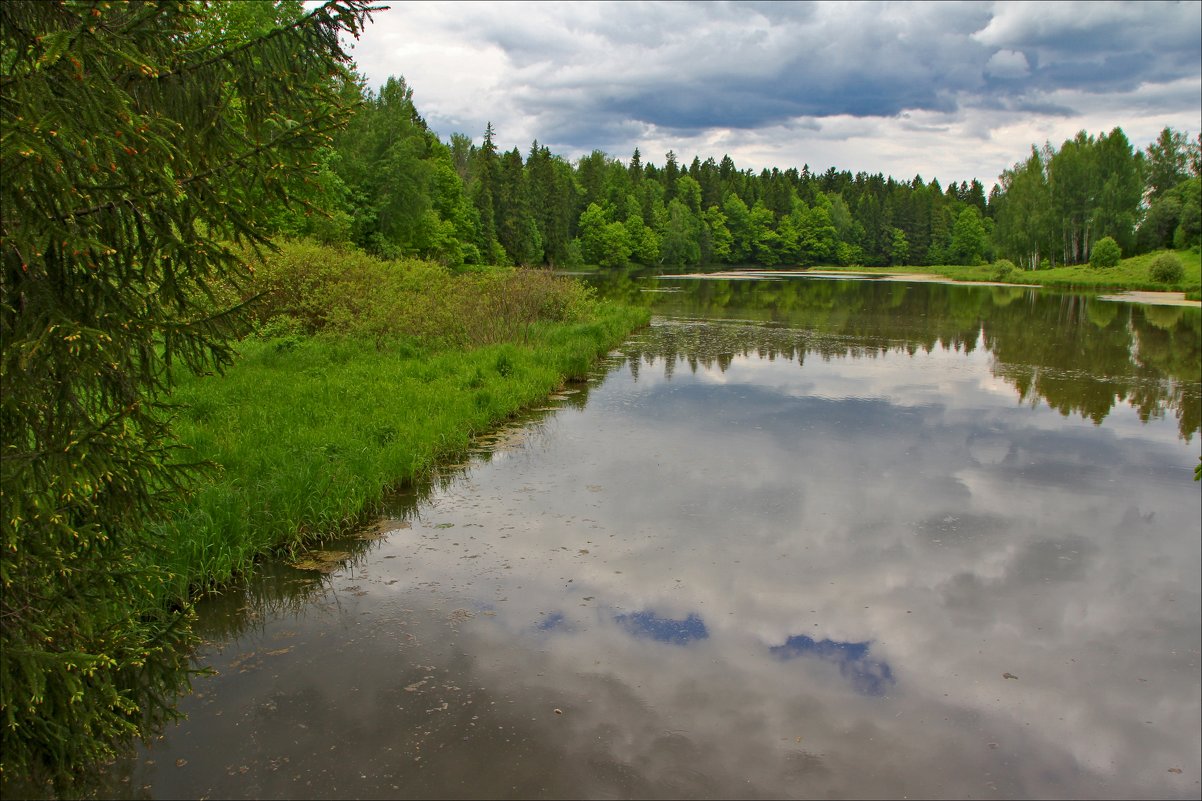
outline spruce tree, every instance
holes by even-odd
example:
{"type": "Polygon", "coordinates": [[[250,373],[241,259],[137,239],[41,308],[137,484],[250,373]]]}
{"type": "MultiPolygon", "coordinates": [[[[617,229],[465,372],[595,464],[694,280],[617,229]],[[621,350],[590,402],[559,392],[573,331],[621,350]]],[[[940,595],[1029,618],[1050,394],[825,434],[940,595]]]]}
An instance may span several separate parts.
{"type": "Polygon", "coordinates": [[[259,218],[263,198],[286,201],[296,176],[313,171],[313,153],[346,118],[339,90],[350,62],[339,41],[343,33],[358,35],[371,10],[363,0],[335,0],[294,22],[246,39],[205,28],[207,6],[193,2],[11,1],[0,3],[0,343],[0,529],[2,536],[0,615],[0,773],[5,777],[50,777],[62,788],[76,772],[173,714],[174,695],[186,685],[187,614],[164,604],[164,577],[152,568],[157,543],[146,533],[165,499],[181,492],[190,471],[172,444],[167,398],[173,366],[204,372],[228,363],[240,324],[237,308],[251,277],[238,245],[267,246],[259,218]]]}

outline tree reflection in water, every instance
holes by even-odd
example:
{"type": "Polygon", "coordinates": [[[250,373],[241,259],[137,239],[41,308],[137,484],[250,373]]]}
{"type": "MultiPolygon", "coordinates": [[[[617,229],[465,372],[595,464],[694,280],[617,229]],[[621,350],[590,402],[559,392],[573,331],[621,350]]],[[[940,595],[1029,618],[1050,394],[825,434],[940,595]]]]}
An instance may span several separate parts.
{"type": "Polygon", "coordinates": [[[1067,416],[1075,414],[1099,424],[1120,403],[1128,403],[1144,421],[1172,415],[1187,442],[1202,426],[1202,310],[1190,307],[1165,307],[1120,303],[1089,296],[1007,286],[987,287],[915,282],[789,278],[758,280],[716,279],[636,279],[618,274],[596,277],[601,294],[650,305],[655,313],[671,318],[725,320],[731,324],[725,337],[700,337],[701,326],[674,325],[651,342],[636,339],[625,348],[633,370],[661,359],[669,376],[681,363],[696,371],[698,364],[725,370],[736,353],[803,362],[808,354],[824,358],[869,358],[889,352],[920,353],[940,349],[968,354],[983,346],[994,358],[993,374],[1013,386],[1021,403],[1043,402],[1067,416]]]}

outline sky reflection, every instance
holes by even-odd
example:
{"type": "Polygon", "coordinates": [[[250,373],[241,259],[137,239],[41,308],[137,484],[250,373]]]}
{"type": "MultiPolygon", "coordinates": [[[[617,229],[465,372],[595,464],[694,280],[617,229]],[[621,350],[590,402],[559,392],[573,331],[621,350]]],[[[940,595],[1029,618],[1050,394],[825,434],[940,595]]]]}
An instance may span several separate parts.
{"type": "Polygon", "coordinates": [[[581,403],[550,414],[502,459],[479,460],[401,514],[404,525],[333,577],[305,614],[265,611],[241,639],[221,640],[205,657],[220,675],[202,681],[187,722],[139,768],[158,795],[284,796],[761,797],[1197,797],[1201,777],[1202,517],[1192,471],[1198,452],[1170,415],[1141,420],[1135,408],[1116,407],[1100,421],[1022,400],[986,348],[876,351],[870,358],[810,352],[803,361],[732,347],[732,327],[666,319],[625,346],[581,403]]]}
{"type": "Polygon", "coordinates": [[[619,625],[636,637],[644,637],[659,642],[677,645],[686,645],[692,641],[708,639],[709,633],[704,623],[698,615],[692,613],[683,619],[676,619],[661,617],[650,611],[641,611],[636,613],[617,615],[614,619],[619,625]]]}
{"type": "Polygon", "coordinates": [[[884,695],[896,682],[891,669],[887,663],[869,659],[869,642],[837,642],[827,639],[817,641],[806,635],[796,635],[788,638],[783,645],[769,647],[769,651],[780,659],[787,660],[803,657],[813,657],[835,662],[839,667],[840,673],[852,683],[856,690],[864,694],[874,696],[884,695]]]}

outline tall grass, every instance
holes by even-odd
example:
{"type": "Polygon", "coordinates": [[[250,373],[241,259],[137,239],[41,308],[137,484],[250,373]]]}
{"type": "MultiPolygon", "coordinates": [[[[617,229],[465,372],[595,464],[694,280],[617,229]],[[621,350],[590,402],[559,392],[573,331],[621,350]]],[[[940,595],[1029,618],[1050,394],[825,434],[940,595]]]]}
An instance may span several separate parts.
{"type": "Polygon", "coordinates": [[[538,403],[567,379],[584,375],[592,363],[648,319],[646,311],[595,303],[581,285],[540,272],[503,271],[455,276],[433,264],[384,262],[304,244],[286,246],[278,260],[262,266],[260,289],[267,293],[259,314],[260,335],[243,341],[239,360],[223,376],[181,377],[173,398],[182,406],[174,430],[195,456],[217,465],[215,471],[193,494],[170,511],[156,533],[165,547],[158,557],[173,577],[168,599],[180,599],[244,573],[263,554],[344,532],[378,509],[388,489],[429,471],[438,461],[466,450],[474,437],[524,408],[538,403]]]}

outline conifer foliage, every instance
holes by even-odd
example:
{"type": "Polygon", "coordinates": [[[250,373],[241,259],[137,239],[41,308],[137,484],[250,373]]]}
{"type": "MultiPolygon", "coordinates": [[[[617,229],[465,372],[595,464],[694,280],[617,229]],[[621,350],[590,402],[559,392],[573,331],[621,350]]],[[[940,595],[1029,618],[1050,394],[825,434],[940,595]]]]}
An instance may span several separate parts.
{"type": "Polygon", "coordinates": [[[174,694],[187,682],[180,643],[188,637],[181,610],[161,612],[160,580],[148,566],[155,544],[146,533],[161,494],[178,491],[189,470],[174,454],[164,399],[173,362],[197,371],[218,368],[231,357],[230,338],[238,330],[237,300],[250,272],[233,249],[239,244],[262,245],[260,209],[287,200],[299,176],[313,171],[314,152],[349,113],[341,97],[350,63],[339,37],[358,34],[372,10],[361,0],[336,0],[293,22],[249,38],[204,28],[208,5],[194,2],[9,2],[0,3],[0,158],[0,381],[0,495],[1,527],[0,768],[5,776],[46,776],[63,785],[75,771],[170,715],[174,694]]]}

